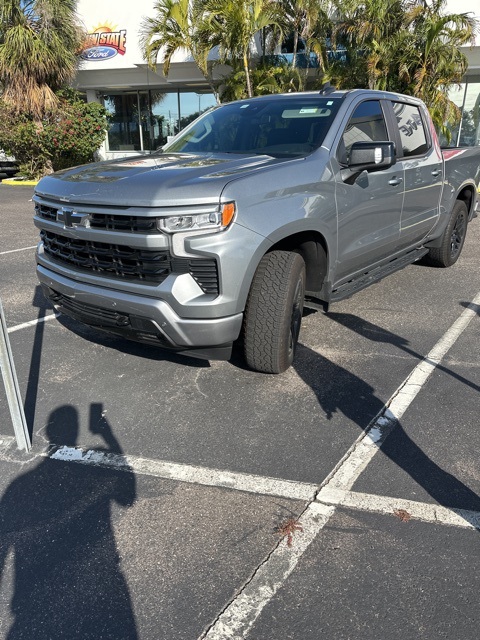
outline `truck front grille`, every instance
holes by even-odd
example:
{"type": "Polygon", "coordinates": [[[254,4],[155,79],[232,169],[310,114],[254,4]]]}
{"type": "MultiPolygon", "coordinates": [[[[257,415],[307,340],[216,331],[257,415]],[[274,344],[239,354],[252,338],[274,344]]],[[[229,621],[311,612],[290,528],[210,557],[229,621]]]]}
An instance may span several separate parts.
{"type": "Polygon", "coordinates": [[[156,219],[151,217],[129,216],[123,216],[111,214],[106,214],[94,213],[89,215],[90,221],[90,227],[102,230],[110,230],[120,232],[137,233],[135,232],[146,233],[153,233],[158,232],[156,225],[156,219]]]}
{"type": "MultiPolygon", "coordinates": [[[[95,229],[129,233],[160,233],[156,225],[156,217],[135,216],[101,213],[90,213],[88,217],[88,226],[95,229]]],[[[57,215],[59,207],[50,206],[42,203],[37,203],[35,208],[36,213],[39,217],[49,221],[57,221],[57,215]]]]}
{"type": "Polygon", "coordinates": [[[41,230],[40,236],[44,246],[45,253],[54,261],[69,267],[73,267],[80,271],[92,273],[101,276],[155,285],[161,283],[172,273],[182,274],[189,272],[205,293],[218,295],[219,291],[217,262],[213,259],[203,258],[174,258],[168,250],[142,249],[121,245],[104,243],[67,237],[50,231],[41,230]]]}
{"type": "Polygon", "coordinates": [[[42,204],[35,206],[35,210],[38,215],[44,219],[56,222],[57,216],[57,208],[42,204]]]}

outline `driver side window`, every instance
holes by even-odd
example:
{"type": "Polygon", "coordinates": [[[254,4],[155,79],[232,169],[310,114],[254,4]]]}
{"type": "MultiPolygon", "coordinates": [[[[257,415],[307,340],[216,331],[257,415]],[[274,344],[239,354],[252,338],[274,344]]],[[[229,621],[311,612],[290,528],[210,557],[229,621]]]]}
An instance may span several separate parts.
{"type": "Polygon", "coordinates": [[[350,150],[354,142],[373,142],[388,141],[388,135],[385,120],[380,102],[377,100],[368,100],[358,105],[349,120],[344,132],[338,148],[337,158],[340,164],[346,165],[348,161],[350,150]]]}

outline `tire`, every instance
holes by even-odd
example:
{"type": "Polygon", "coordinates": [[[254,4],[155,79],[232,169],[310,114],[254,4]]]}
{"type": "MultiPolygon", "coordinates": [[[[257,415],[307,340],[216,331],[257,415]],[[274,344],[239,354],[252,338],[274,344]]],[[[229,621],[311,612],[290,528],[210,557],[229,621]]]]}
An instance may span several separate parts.
{"type": "Polygon", "coordinates": [[[260,262],[254,277],[245,309],[243,330],[244,344],[244,355],[247,365],[255,371],[274,374],[280,373],[289,368],[293,361],[302,319],[305,288],[306,272],[304,260],[299,254],[287,251],[273,251],[264,256],[260,262]]]}
{"type": "Polygon", "coordinates": [[[443,268],[452,266],[458,259],[461,253],[464,243],[466,235],[468,222],[468,212],[465,202],[457,200],[453,208],[450,220],[443,234],[440,247],[436,248],[430,248],[428,254],[423,258],[424,263],[433,266],[443,268]]]}

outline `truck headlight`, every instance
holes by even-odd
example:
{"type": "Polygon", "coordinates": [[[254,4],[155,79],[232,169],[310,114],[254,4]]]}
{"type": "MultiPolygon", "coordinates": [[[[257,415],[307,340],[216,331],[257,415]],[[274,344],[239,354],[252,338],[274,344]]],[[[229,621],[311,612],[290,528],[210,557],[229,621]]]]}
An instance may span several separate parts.
{"type": "Polygon", "coordinates": [[[159,230],[170,234],[180,232],[196,231],[213,232],[225,230],[233,221],[235,214],[235,203],[231,202],[221,205],[218,210],[206,213],[171,216],[157,219],[157,226],[159,230]]]}

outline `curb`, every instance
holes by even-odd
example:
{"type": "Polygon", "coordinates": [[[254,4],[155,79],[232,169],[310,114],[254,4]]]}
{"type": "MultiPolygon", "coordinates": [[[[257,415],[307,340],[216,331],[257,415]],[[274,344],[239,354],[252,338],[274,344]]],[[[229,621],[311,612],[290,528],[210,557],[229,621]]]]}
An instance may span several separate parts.
{"type": "Polygon", "coordinates": [[[4,184],[11,186],[36,186],[39,182],[35,180],[24,180],[12,178],[13,179],[5,179],[0,182],[4,184]]]}

